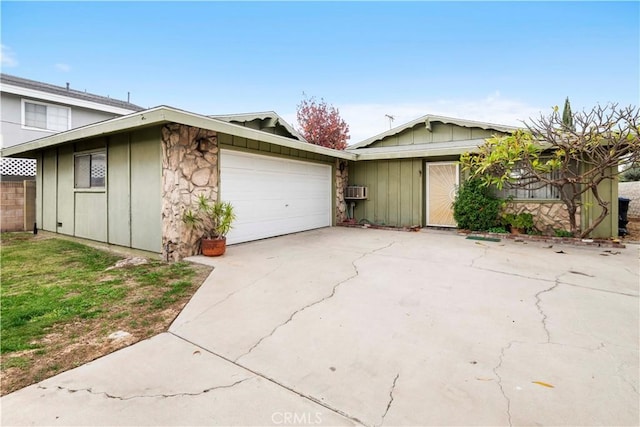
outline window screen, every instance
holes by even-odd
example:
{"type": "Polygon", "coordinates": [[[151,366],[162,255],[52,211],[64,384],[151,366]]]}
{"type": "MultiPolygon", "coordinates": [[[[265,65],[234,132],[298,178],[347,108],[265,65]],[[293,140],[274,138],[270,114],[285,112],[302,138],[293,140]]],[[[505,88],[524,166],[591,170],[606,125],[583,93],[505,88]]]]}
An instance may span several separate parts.
{"type": "Polygon", "coordinates": [[[75,156],[74,167],[74,178],[75,188],[105,188],[106,168],[106,157],[105,153],[91,153],[93,154],[77,155],[75,156]]]}

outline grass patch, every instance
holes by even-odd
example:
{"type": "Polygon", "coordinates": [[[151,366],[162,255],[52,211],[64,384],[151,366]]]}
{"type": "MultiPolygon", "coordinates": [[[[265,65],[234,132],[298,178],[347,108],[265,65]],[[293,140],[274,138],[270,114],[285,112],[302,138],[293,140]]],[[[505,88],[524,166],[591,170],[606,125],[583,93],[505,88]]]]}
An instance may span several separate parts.
{"type": "Polygon", "coordinates": [[[89,247],[73,241],[24,233],[2,233],[0,258],[2,279],[0,286],[0,314],[2,394],[9,392],[88,361],[114,350],[165,330],[211,270],[206,267],[182,262],[170,264],[152,260],[147,265],[104,271],[123,257],[116,254],[89,247]],[[125,330],[133,335],[127,342],[114,343],[105,337],[118,330],[125,330]]]}

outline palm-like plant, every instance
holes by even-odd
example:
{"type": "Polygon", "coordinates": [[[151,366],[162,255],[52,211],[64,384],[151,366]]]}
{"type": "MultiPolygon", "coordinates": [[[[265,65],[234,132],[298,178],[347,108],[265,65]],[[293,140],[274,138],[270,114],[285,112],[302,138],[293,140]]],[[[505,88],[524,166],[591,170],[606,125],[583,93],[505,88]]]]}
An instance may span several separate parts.
{"type": "Polygon", "coordinates": [[[211,201],[201,194],[194,209],[189,209],[183,213],[183,222],[188,226],[201,232],[203,237],[207,239],[224,239],[232,227],[232,223],[236,217],[233,207],[230,202],[215,201],[211,201]]]}

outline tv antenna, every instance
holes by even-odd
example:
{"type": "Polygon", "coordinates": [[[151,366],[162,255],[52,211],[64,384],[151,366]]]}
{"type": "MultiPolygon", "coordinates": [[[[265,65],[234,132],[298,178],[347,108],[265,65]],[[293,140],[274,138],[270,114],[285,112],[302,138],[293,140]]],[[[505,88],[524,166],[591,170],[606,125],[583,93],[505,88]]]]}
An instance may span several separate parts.
{"type": "Polygon", "coordinates": [[[391,130],[392,126],[392,122],[395,120],[395,116],[387,114],[385,114],[385,118],[386,116],[389,120],[389,127],[391,130]]]}

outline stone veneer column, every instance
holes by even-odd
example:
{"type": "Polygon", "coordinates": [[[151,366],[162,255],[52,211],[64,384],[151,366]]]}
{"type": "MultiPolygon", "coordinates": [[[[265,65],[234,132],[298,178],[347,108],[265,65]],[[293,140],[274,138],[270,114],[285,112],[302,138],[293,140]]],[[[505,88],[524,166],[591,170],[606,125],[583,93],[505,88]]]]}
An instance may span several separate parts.
{"type": "Polygon", "coordinates": [[[336,196],[336,223],[338,224],[345,221],[347,218],[347,205],[345,199],[345,193],[348,182],[348,163],[346,160],[338,159],[336,161],[335,174],[336,196]],[[342,172],[339,168],[342,163],[344,166],[342,172]]]}
{"type": "Polygon", "coordinates": [[[212,200],[217,200],[218,194],[218,150],[216,133],[217,132],[173,123],[165,125],[162,129],[162,148],[163,154],[162,177],[162,250],[163,258],[171,261],[175,261],[199,253],[199,243],[200,235],[189,228],[183,223],[182,218],[185,211],[196,204],[200,193],[212,200]]]}

